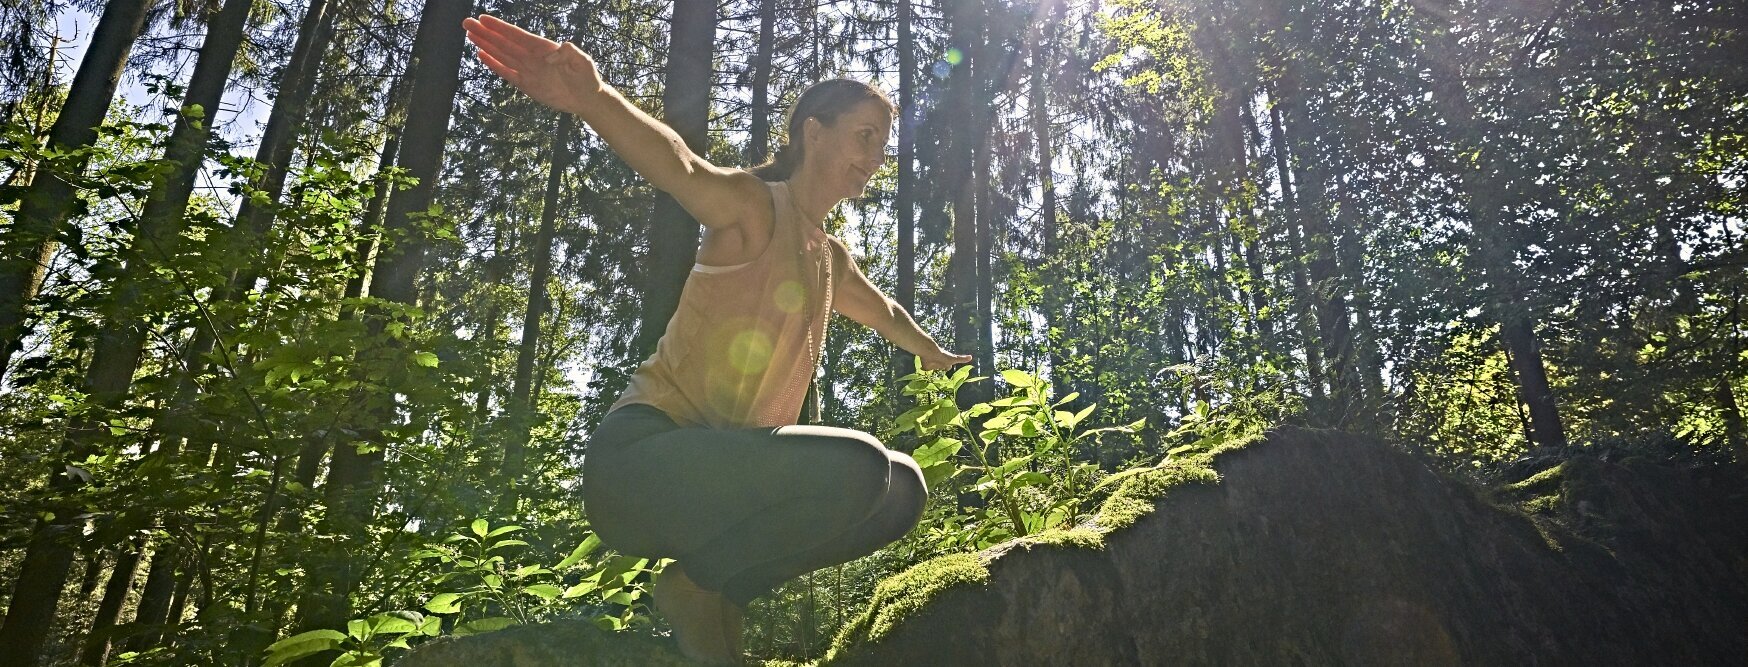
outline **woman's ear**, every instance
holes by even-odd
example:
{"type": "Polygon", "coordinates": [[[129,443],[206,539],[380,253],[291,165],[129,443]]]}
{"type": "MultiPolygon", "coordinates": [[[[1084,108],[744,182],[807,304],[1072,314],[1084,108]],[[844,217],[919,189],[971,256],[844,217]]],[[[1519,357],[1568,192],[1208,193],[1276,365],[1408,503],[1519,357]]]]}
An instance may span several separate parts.
{"type": "Polygon", "coordinates": [[[823,129],[823,124],[815,117],[808,117],[804,122],[802,143],[804,147],[809,147],[816,141],[823,129]]]}

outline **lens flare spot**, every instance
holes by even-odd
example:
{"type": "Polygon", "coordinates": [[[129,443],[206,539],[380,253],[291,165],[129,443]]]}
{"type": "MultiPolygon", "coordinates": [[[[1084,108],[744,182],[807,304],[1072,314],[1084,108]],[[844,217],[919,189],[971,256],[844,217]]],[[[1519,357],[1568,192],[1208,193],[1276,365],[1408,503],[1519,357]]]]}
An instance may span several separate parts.
{"type": "Polygon", "coordinates": [[[951,48],[944,54],[944,60],[950,65],[956,66],[962,63],[964,59],[964,53],[959,49],[955,48],[951,48]]]}
{"type": "Polygon", "coordinates": [[[774,291],[773,300],[777,308],[784,312],[793,314],[800,312],[804,305],[805,299],[805,291],[803,287],[798,281],[788,280],[777,285],[774,291]]]}
{"type": "Polygon", "coordinates": [[[761,373],[769,366],[773,352],[773,344],[771,338],[763,332],[755,329],[742,330],[734,336],[729,349],[728,360],[735,369],[745,374],[761,373]]]}

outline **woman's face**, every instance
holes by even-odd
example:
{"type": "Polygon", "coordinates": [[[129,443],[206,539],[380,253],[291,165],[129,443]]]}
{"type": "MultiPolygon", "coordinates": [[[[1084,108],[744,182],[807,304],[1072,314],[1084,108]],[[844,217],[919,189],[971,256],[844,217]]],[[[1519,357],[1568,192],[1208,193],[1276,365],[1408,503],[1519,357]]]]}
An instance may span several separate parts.
{"type": "Polygon", "coordinates": [[[808,141],[803,169],[816,176],[840,198],[861,197],[868,181],[886,159],[886,149],[891,131],[892,117],[888,107],[877,100],[865,100],[840,115],[829,125],[811,117],[806,122],[808,141]]]}

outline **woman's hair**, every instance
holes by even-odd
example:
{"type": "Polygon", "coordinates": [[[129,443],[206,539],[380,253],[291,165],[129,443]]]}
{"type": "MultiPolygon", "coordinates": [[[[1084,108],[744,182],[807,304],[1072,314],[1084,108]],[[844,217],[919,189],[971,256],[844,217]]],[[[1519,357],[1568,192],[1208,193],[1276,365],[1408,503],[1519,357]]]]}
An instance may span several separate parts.
{"type": "Polygon", "coordinates": [[[787,180],[803,162],[804,149],[800,142],[805,122],[808,118],[817,118],[822,124],[833,125],[839,116],[864,101],[877,100],[896,116],[897,108],[884,92],[863,82],[850,79],[832,79],[812,84],[799,96],[789,111],[786,140],[765,163],[749,171],[767,182],[787,180]]]}

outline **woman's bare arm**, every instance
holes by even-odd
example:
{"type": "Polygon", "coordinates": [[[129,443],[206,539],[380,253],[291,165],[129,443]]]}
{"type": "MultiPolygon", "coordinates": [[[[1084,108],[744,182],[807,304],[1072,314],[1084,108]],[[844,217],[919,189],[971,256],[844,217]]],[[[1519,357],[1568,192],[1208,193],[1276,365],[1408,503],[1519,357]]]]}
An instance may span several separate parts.
{"type": "Polygon", "coordinates": [[[957,355],[945,350],[918,326],[906,310],[882,292],[866,278],[840,240],[831,238],[831,247],[834,257],[834,264],[845,267],[835,273],[842,278],[836,282],[836,295],[833,300],[833,309],[857,322],[868,326],[899,347],[920,357],[924,369],[941,370],[973,360],[970,355],[957,355]]]}
{"type": "Polygon", "coordinates": [[[592,58],[571,43],[558,43],[491,16],[482,14],[479,19],[469,18],[462,22],[484,65],[539,102],[560,111],[574,113],[598,133],[623,160],[654,186],[670,194],[702,224],[718,230],[739,225],[769,208],[768,191],[759,178],[743,170],[717,167],[693,152],[671,128],[642,111],[601,78],[592,58]]]}

